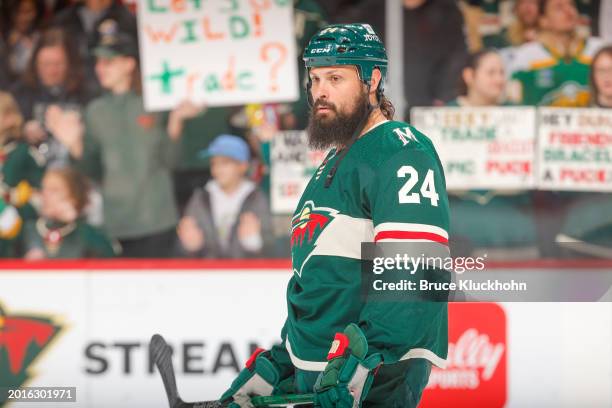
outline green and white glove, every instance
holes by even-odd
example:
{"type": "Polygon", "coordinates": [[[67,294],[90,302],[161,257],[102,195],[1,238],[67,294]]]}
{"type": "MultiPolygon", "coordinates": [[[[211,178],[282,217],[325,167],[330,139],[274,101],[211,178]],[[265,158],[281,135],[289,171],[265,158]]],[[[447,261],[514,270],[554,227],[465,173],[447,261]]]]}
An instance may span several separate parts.
{"type": "Polygon", "coordinates": [[[382,356],[378,353],[366,357],[368,350],[367,340],[361,329],[356,324],[352,323],[345,328],[344,333],[337,333],[332,344],[330,351],[327,357],[328,362],[324,371],[320,374],[314,387],[315,395],[315,407],[326,408],[355,408],[360,407],[372,384],[376,371],[382,363],[382,356]]]}
{"type": "Polygon", "coordinates": [[[246,366],[232,383],[229,389],[221,396],[220,401],[232,408],[252,408],[255,406],[251,402],[251,396],[268,396],[278,394],[285,394],[293,392],[294,372],[294,368],[284,347],[279,345],[269,351],[259,348],[253,353],[247,362],[246,366]]]}

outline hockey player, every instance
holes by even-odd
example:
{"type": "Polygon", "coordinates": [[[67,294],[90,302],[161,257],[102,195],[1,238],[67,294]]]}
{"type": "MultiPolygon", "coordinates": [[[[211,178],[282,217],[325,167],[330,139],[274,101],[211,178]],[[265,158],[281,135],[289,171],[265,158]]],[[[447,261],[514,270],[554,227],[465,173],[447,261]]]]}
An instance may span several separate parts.
{"type": "Polygon", "coordinates": [[[447,350],[447,304],[443,302],[364,302],[361,293],[361,242],[426,242],[437,253],[448,254],[448,203],[442,166],[430,140],[408,124],[392,120],[393,107],[383,94],[387,65],[386,51],[375,32],[366,24],[347,24],[325,27],[313,37],[304,53],[304,61],[309,72],[308,93],[312,105],[308,129],[310,145],[314,148],[332,148],[308,184],[294,213],[291,238],[293,274],[287,289],[288,316],[281,334],[282,342],[267,351],[258,349],[220,400],[232,407],[251,407],[249,396],[288,393],[315,393],[315,407],[415,407],[428,380],[431,364],[444,367],[447,350]]]}

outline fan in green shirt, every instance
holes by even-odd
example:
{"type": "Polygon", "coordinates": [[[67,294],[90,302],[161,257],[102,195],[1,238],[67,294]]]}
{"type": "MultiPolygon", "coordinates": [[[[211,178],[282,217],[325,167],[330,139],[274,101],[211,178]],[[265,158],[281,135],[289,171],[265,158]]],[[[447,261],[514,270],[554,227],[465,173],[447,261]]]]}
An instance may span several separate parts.
{"type": "Polygon", "coordinates": [[[26,259],[70,258],[103,258],[115,256],[115,249],[106,235],[99,229],[88,224],[81,215],[88,202],[88,183],[85,177],[76,170],[69,168],[54,168],[47,171],[42,181],[41,196],[41,216],[37,219],[26,222],[24,229],[24,241],[26,249],[26,259]]]}
{"type": "Polygon", "coordinates": [[[509,95],[514,102],[526,105],[535,105],[565,107],[584,107],[589,105],[589,68],[592,56],[603,44],[601,40],[596,38],[583,39],[577,33],[579,17],[574,0],[546,0],[540,2],[539,34],[537,40],[522,45],[513,52],[510,71],[512,81],[509,87],[509,95]]]}

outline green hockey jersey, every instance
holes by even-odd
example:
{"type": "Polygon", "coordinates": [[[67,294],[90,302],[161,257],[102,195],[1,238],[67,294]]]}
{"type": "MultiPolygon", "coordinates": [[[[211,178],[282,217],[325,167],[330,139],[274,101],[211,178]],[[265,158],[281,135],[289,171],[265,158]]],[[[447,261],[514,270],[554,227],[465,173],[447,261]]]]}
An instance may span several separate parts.
{"type": "Polygon", "coordinates": [[[36,221],[30,220],[24,226],[24,244],[27,251],[34,249],[42,249],[47,259],[68,259],[91,258],[108,258],[116,256],[112,243],[105,233],[81,219],[69,224],[56,222],[40,218],[36,221]]]}
{"type": "Polygon", "coordinates": [[[362,302],[361,242],[424,242],[435,248],[434,252],[448,256],[449,213],[443,168],[430,140],[411,126],[401,122],[383,121],[367,131],[346,153],[329,188],[325,188],[326,176],[339,159],[333,148],[308,184],[297,206],[292,221],[291,247],[293,275],[287,287],[288,317],[281,336],[294,365],[302,370],[322,371],[326,364],[325,359],[335,333],[340,332],[350,323],[358,323],[366,335],[371,352],[381,352],[386,365],[410,358],[424,358],[441,367],[445,366],[447,350],[447,302],[362,302]]]}
{"type": "Polygon", "coordinates": [[[536,105],[562,107],[585,107],[589,105],[590,94],[589,87],[589,75],[591,59],[602,44],[601,40],[594,38],[590,38],[586,41],[576,41],[573,56],[567,57],[562,56],[554,50],[537,41],[525,44],[513,50],[510,71],[512,78],[509,88],[509,97],[513,103],[528,105],[536,105]]]}

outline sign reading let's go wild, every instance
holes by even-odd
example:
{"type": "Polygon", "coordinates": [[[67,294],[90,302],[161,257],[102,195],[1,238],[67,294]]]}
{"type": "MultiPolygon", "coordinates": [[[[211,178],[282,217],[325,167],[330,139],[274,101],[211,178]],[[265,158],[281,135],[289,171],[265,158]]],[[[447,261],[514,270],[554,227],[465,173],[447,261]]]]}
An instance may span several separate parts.
{"type": "Polygon", "coordinates": [[[147,110],[152,111],[171,109],[184,99],[210,106],[233,105],[247,103],[292,101],[298,98],[297,62],[293,24],[293,0],[140,0],[138,8],[139,33],[145,105],[147,110]]]}

